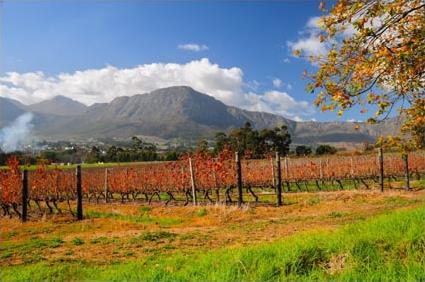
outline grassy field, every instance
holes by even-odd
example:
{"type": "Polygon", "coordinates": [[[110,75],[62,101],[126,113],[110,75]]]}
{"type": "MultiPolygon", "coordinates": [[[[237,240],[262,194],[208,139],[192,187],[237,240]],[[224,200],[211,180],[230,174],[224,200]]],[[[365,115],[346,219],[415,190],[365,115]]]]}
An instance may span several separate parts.
{"type": "MultiPolygon", "coordinates": [[[[159,161],[145,161],[141,162],[131,162],[125,163],[127,162],[119,163],[115,162],[105,163],[85,163],[81,164],[82,169],[83,168],[110,168],[120,166],[133,166],[146,165],[158,162],[161,162],[159,161]]],[[[67,165],[68,164],[60,165],[57,164],[53,165],[48,165],[47,168],[50,169],[56,169],[54,168],[63,169],[75,169],[77,166],[77,164],[73,164],[67,165]]],[[[33,170],[36,170],[37,166],[38,165],[23,165],[22,164],[21,169],[33,170]]],[[[5,166],[0,166],[0,170],[2,169],[6,169],[9,167],[5,166]]]]}
{"type": "Polygon", "coordinates": [[[0,271],[0,281],[27,280],[90,280],[213,281],[315,280],[424,280],[425,234],[424,226],[425,216],[424,204],[425,194],[423,190],[414,192],[394,191],[350,191],[285,194],[284,207],[259,206],[255,207],[245,206],[241,209],[219,205],[192,207],[154,205],[150,207],[137,204],[85,204],[85,221],[78,222],[68,215],[45,216],[41,219],[22,224],[16,219],[1,218],[0,271]]]}

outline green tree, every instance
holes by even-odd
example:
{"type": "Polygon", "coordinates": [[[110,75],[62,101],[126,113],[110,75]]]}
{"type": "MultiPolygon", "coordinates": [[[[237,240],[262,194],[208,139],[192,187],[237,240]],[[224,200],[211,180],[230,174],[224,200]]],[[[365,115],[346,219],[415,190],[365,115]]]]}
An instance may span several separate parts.
{"type": "Polygon", "coordinates": [[[248,121],[243,127],[231,131],[228,136],[224,133],[220,132],[216,134],[215,141],[216,144],[215,149],[215,153],[221,151],[226,144],[231,146],[235,151],[253,158],[262,158],[268,153],[279,151],[281,155],[286,155],[289,151],[289,146],[291,142],[291,138],[287,128],[285,125],[271,129],[264,129],[260,131],[254,129],[248,121]]]}
{"type": "Polygon", "coordinates": [[[214,143],[215,141],[214,152],[216,154],[220,152],[224,149],[225,145],[229,145],[230,143],[229,137],[223,132],[218,132],[215,134],[214,143]]]}
{"type": "Polygon", "coordinates": [[[328,145],[324,144],[326,145],[319,145],[316,149],[316,155],[323,155],[330,154],[334,154],[338,151],[337,150],[335,147],[328,145]]]}
{"type": "Polygon", "coordinates": [[[286,125],[282,125],[281,127],[277,127],[272,130],[270,129],[264,129],[260,132],[260,136],[262,141],[262,146],[264,153],[268,153],[278,151],[283,157],[289,153],[289,146],[292,141],[288,129],[286,125]]]}
{"type": "Polygon", "coordinates": [[[311,154],[312,152],[311,148],[304,145],[300,145],[296,147],[295,152],[297,156],[307,156],[311,154]]]}
{"type": "Polygon", "coordinates": [[[144,149],[144,144],[143,140],[137,137],[138,136],[134,136],[131,138],[133,145],[132,143],[133,150],[137,152],[139,151],[143,151],[144,149]]]}
{"type": "Polygon", "coordinates": [[[206,139],[202,139],[200,140],[199,140],[197,144],[196,151],[197,153],[201,153],[205,154],[209,152],[208,147],[208,141],[206,139]]]}

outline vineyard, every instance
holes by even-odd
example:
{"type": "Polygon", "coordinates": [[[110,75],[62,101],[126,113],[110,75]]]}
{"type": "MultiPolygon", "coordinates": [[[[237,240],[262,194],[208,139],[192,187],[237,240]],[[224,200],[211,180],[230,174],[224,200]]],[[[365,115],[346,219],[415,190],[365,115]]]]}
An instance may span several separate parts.
{"type": "Polygon", "coordinates": [[[345,189],[370,189],[386,182],[391,189],[391,182],[403,176],[409,189],[409,178],[420,179],[425,172],[425,155],[421,152],[415,152],[403,157],[399,154],[385,154],[381,159],[376,155],[350,156],[346,157],[338,156],[315,158],[273,158],[257,160],[241,158],[229,150],[225,150],[216,157],[204,154],[187,155],[178,161],[149,164],[137,166],[122,166],[104,169],[95,168],[83,170],[76,174],[75,170],[59,169],[47,169],[45,165],[40,165],[35,171],[21,172],[17,158],[8,159],[8,169],[0,171],[0,188],[2,216],[17,216],[22,217],[28,207],[31,215],[50,213],[62,213],[64,208],[74,215],[73,203],[78,199],[78,185],[80,189],[80,200],[99,203],[137,201],[149,203],[160,202],[186,205],[192,202],[196,205],[200,202],[233,204],[236,200],[240,205],[243,200],[242,188],[246,199],[258,202],[274,201],[273,195],[280,197],[280,192],[313,191],[345,189]],[[22,205],[24,200],[28,205],[22,205]]]}

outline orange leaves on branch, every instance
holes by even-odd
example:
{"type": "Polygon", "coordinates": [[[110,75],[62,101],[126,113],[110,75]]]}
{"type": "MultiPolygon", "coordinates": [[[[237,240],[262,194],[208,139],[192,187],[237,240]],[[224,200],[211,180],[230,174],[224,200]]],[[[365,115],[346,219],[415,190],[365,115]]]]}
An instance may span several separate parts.
{"type": "MultiPolygon", "coordinates": [[[[306,91],[315,93],[317,88],[321,92],[314,103],[324,111],[332,111],[337,109],[339,114],[356,105],[361,105],[360,113],[367,113],[363,106],[367,104],[377,108],[375,114],[369,117],[369,121],[379,121],[388,116],[394,105],[401,104],[405,107],[400,114],[406,119],[402,131],[415,137],[418,147],[424,138],[421,132],[425,131],[423,121],[423,104],[425,84],[425,35],[425,3],[421,0],[392,0],[388,1],[372,0],[368,1],[346,0],[339,0],[321,20],[322,24],[322,32],[319,40],[331,46],[326,56],[313,56],[310,60],[318,66],[317,73],[308,76],[304,73],[310,80],[306,91]]],[[[321,3],[319,9],[324,8],[321,3]]]]}

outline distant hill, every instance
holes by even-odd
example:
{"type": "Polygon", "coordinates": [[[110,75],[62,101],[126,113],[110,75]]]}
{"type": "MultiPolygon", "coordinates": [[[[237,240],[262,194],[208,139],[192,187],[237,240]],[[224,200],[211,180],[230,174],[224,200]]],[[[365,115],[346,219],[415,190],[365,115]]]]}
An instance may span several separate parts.
{"type": "Polygon", "coordinates": [[[50,100],[46,100],[39,103],[33,104],[28,106],[27,109],[33,112],[58,115],[61,116],[73,116],[83,114],[87,110],[87,106],[81,103],[71,99],[64,96],[56,96],[50,100]]]}
{"type": "MultiPolygon", "coordinates": [[[[26,110],[35,114],[34,125],[35,134],[40,137],[52,139],[61,139],[70,138],[77,139],[100,138],[104,137],[124,139],[136,135],[154,136],[166,139],[179,138],[190,140],[195,140],[200,137],[211,138],[218,131],[228,131],[233,128],[241,127],[248,120],[256,129],[271,128],[286,124],[290,131],[294,142],[302,144],[342,142],[360,143],[366,141],[373,141],[378,135],[397,132],[400,127],[399,121],[391,120],[373,126],[362,123],[357,124],[359,128],[355,129],[354,123],[346,122],[298,122],[276,115],[268,113],[248,111],[226,105],[212,97],[185,86],[177,86],[155,90],[149,93],[136,95],[129,97],[125,96],[119,97],[108,103],[100,103],[87,107],[73,100],[63,97],[59,97],[33,105],[27,106],[10,108],[7,113],[2,113],[9,121],[26,110]]],[[[0,107],[13,104],[10,100],[2,98],[0,102],[0,107]]]]}
{"type": "Polygon", "coordinates": [[[5,126],[16,119],[18,117],[26,112],[26,110],[25,105],[24,105],[19,102],[15,100],[0,97],[0,128],[5,126]]]}

